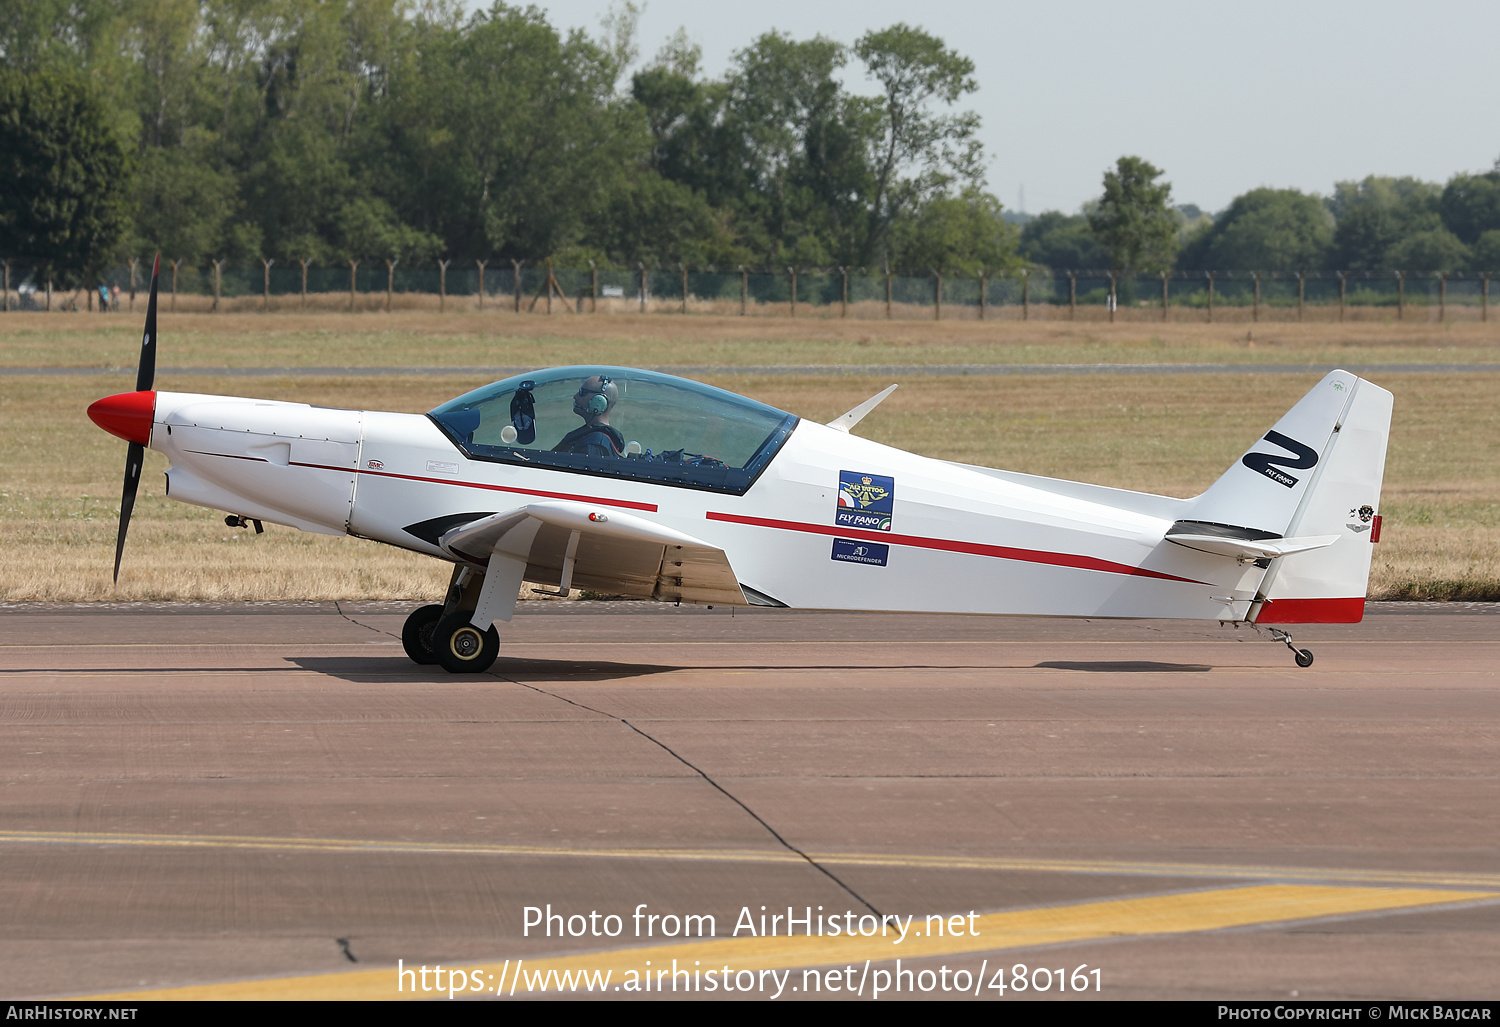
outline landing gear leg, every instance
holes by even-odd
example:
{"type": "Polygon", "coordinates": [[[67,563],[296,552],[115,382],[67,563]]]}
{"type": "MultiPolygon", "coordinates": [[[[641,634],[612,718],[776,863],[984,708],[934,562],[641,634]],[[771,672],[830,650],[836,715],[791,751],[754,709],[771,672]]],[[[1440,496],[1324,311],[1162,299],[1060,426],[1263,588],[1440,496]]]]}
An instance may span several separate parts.
{"type": "Polygon", "coordinates": [[[1297,649],[1293,643],[1291,634],[1276,628],[1267,628],[1274,640],[1283,642],[1293,653],[1297,666],[1304,668],[1311,666],[1314,661],[1314,655],[1309,649],[1297,649]]]}

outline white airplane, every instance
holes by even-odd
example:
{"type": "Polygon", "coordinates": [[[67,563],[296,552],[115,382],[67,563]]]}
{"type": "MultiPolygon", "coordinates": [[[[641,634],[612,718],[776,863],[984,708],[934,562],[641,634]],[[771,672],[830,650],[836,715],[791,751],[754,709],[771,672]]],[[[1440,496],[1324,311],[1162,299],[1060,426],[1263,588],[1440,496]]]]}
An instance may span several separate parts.
{"type": "MultiPolygon", "coordinates": [[[[495,621],[510,621],[524,581],[562,594],[575,587],[671,602],[843,610],[1113,618],[1178,618],[1262,625],[1358,622],[1363,614],[1392,408],[1392,394],[1346,371],[1331,371],[1199,497],[1179,499],[930,459],[856,437],[849,432],[895,385],[824,425],[716,388],[655,372],[593,365],[546,370],[489,384],[422,414],[348,410],[254,399],[152,391],[156,343],[154,274],[136,391],[100,399],[88,409],[97,425],[130,442],[115,562],[116,580],[146,445],[168,456],[167,495],[227,513],[233,526],[272,522],[303,530],[368,538],[445,560],[455,565],[445,602],[421,607],[407,620],[402,640],[411,659],[459,673],[485,671],[499,652],[495,621]]],[[[1314,658],[1282,628],[1269,628],[1305,668],[1314,658]]]]}

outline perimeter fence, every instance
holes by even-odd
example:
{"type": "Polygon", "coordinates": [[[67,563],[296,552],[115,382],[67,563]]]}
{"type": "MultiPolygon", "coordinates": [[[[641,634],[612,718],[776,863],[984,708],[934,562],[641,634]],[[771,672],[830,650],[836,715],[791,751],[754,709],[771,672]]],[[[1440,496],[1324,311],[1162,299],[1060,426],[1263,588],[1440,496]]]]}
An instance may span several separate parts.
{"type": "MultiPolygon", "coordinates": [[[[876,271],[860,268],[558,268],[547,262],[444,262],[426,267],[347,265],[333,267],[267,260],[255,267],[163,261],[160,305],[165,311],[481,311],[578,315],[652,313],[912,320],[1040,320],[1229,322],[1382,320],[1489,321],[1491,272],[1216,271],[1126,275],[1107,271],[1034,269],[976,274],[876,271]]],[[[97,310],[104,299],[94,288],[59,289],[26,263],[4,261],[3,310],[97,310]]],[[[149,262],[137,261],[99,276],[113,310],[134,310],[149,282],[149,262]]]]}

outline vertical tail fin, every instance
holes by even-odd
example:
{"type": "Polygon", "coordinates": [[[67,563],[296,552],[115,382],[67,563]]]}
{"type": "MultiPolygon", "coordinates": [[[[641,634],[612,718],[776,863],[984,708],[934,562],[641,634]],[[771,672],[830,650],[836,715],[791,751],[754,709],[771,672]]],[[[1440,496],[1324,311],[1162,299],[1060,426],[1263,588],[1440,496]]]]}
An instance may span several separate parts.
{"type": "Polygon", "coordinates": [[[1194,504],[1193,520],[1250,529],[1283,537],[1339,536],[1331,545],[1272,559],[1248,619],[1268,623],[1355,622],[1362,618],[1372,554],[1371,543],[1379,539],[1379,503],[1393,403],[1391,393],[1346,371],[1330,372],[1194,504]]]}

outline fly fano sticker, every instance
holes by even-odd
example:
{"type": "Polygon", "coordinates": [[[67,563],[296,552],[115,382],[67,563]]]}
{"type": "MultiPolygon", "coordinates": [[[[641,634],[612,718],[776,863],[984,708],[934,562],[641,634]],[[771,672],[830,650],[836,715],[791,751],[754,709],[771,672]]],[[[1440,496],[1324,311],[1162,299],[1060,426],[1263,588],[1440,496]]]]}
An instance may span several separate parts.
{"type": "Polygon", "coordinates": [[[1283,468],[1290,470],[1303,470],[1314,467],[1318,461],[1318,453],[1309,447],[1272,429],[1264,436],[1264,440],[1288,451],[1292,456],[1254,452],[1246,454],[1242,459],[1243,465],[1288,488],[1294,487],[1300,479],[1285,472],[1283,468]]]}
{"type": "Polygon", "coordinates": [[[838,497],[835,522],[838,526],[891,531],[894,496],[894,478],[857,472],[840,471],[838,497]]]}

